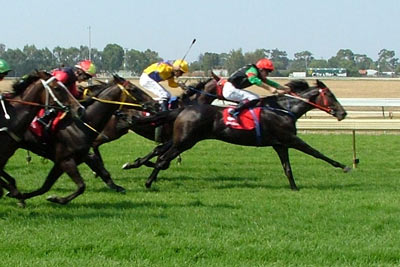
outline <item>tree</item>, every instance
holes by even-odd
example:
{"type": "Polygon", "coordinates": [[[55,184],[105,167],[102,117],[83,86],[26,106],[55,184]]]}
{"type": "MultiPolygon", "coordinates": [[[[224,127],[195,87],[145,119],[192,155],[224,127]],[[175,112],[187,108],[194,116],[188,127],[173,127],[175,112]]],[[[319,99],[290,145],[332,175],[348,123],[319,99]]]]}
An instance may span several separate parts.
{"type": "Polygon", "coordinates": [[[215,68],[215,67],[219,67],[221,66],[220,62],[219,55],[215,53],[206,52],[201,58],[201,70],[202,70],[207,73],[207,71],[209,71],[215,68]]]}
{"type": "Polygon", "coordinates": [[[382,72],[387,71],[395,71],[396,68],[398,64],[399,59],[397,58],[395,58],[395,52],[390,50],[384,49],[382,49],[378,54],[377,67],[378,65],[378,71],[382,72]]]}
{"type": "Polygon", "coordinates": [[[281,51],[278,49],[273,49],[271,50],[266,50],[266,57],[267,57],[273,61],[274,63],[275,70],[274,71],[271,75],[274,76],[281,76],[283,75],[282,71],[287,70],[289,64],[289,60],[285,51],[281,51]]]}
{"type": "Polygon", "coordinates": [[[372,59],[368,57],[364,54],[355,54],[354,56],[354,60],[356,65],[358,69],[359,70],[374,69],[375,67],[375,65],[372,59]]]}
{"type": "Polygon", "coordinates": [[[103,58],[102,56],[103,62],[103,66],[106,71],[112,72],[116,72],[122,68],[124,60],[124,57],[125,53],[123,48],[117,44],[107,44],[103,51],[103,58]]]}
{"type": "Polygon", "coordinates": [[[290,72],[299,71],[306,71],[307,67],[308,68],[311,61],[312,59],[313,61],[312,53],[308,51],[304,51],[293,54],[295,58],[294,60],[290,62],[290,66],[289,68],[290,72]]]}
{"type": "Polygon", "coordinates": [[[126,53],[126,65],[127,69],[132,70],[136,75],[140,75],[146,67],[153,63],[158,62],[162,59],[159,57],[157,52],[147,49],[147,50],[143,52],[137,51],[139,50],[131,49],[133,50],[128,50],[126,53]]]}
{"type": "Polygon", "coordinates": [[[246,64],[244,56],[242,52],[242,49],[237,49],[239,50],[231,50],[231,52],[229,53],[224,65],[226,69],[227,69],[229,74],[233,74],[232,73],[246,64]]]}
{"type": "Polygon", "coordinates": [[[337,53],[335,57],[331,57],[328,61],[329,67],[338,68],[345,68],[349,76],[358,76],[360,75],[357,67],[355,61],[354,53],[349,49],[340,49],[337,53]]]}

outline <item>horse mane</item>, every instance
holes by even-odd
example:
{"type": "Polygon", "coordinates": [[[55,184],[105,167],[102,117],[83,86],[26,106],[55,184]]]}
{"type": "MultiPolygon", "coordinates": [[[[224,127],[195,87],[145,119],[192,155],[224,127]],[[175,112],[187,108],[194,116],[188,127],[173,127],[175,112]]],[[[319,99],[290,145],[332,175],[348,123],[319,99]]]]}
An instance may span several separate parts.
{"type": "Polygon", "coordinates": [[[14,82],[12,86],[14,95],[15,96],[21,95],[27,88],[27,87],[41,78],[42,78],[44,72],[36,70],[32,72],[23,76],[19,79],[14,82]]]}
{"type": "Polygon", "coordinates": [[[296,80],[292,80],[288,83],[285,85],[288,86],[291,90],[293,92],[299,92],[304,91],[310,88],[308,82],[304,80],[300,79],[296,80]]]}

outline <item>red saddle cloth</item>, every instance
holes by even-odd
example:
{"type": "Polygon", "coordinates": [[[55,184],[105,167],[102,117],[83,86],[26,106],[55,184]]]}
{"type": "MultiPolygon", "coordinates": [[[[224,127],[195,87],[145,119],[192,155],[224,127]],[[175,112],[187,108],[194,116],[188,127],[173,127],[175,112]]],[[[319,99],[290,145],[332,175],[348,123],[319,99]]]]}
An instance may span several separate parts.
{"type": "MultiPolygon", "coordinates": [[[[38,120],[38,118],[42,117],[44,115],[45,111],[44,109],[41,109],[38,113],[37,115],[31,123],[29,127],[29,130],[37,136],[39,137],[43,137],[43,128],[44,130],[43,124],[41,124],[38,120]]],[[[57,126],[62,119],[63,117],[64,119],[65,113],[60,111],[57,114],[57,115],[52,122],[50,129],[51,132],[54,132],[56,130],[57,126]]]]}
{"type": "Polygon", "coordinates": [[[255,119],[259,121],[260,120],[260,116],[261,108],[259,107],[254,108],[251,110],[247,109],[242,111],[238,117],[238,120],[233,117],[229,114],[229,111],[233,109],[235,107],[228,107],[223,110],[223,117],[225,125],[229,127],[234,129],[247,130],[251,130],[255,129],[256,125],[255,119]]]}

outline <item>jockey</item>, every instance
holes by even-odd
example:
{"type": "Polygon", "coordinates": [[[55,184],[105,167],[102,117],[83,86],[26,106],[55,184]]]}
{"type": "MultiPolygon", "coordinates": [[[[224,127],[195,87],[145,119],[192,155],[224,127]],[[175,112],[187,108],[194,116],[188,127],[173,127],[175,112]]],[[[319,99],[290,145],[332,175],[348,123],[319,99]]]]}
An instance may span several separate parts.
{"type": "Polygon", "coordinates": [[[8,75],[8,74],[11,70],[10,66],[9,65],[5,60],[1,59],[0,60],[0,81],[3,80],[4,77],[8,75]]]}
{"type": "Polygon", "coordinates": [[[249,108],[255,106],[258,102],[260,97],[256,94],[243,89],[251,86],[256,85],[271,92],[273,94],[277,94],[281,95],[286,93],[290,89],[280,85],[274,81],[267,79],[268,74],[274,70],[274,66],[272,61],[266,58],[262,58],[255,64],[249,64],[239,69],[230,76],[224,86],[222,92],[225,99],[232,101],[239,102],[237,106],[229,112],[232,117],[237,117],[243,109],[249,108]]]}
{"type": "MultiPolygon", "coordinates": [[[[161,107],[161,111],[164,111],[168,109],[168,102],[171,97],[171,93],[158,83],[164,81],[168,81],[168,85],[173,88],[178,88],[176,87],[181,86],[175,81],[175,77],[180,77],[184,73],[188,72],[188,64],[185,60],[179,59],[174,61],[163,61],[153,64],[149,66],[145,69],[140,77],[139,82],[141,86],[157,96],[155,100],[159,101],[161,107]]],[[[163,126],[158,126],[155,131],[155,142],[161,142],[161,138],[163,126]]]]}
{"type": "Polygon", "coordinates": [[[151,65],[145,69],[140,77],[140,85],[152,93],[156,95],[155,101],[156,100],[160,101],[162,111],[167,110],[168,101],[171,97],[171,93],[158,83],[164,81],[168,81],[168,85],[173,88],[176,88],[180,85],[175,81],[175,77],[180,77],[184,73],[188,72],[188,63],[184,60],[179,59],[174,61],[162,61],[151,65]]]}
{"type": "MultiPolygon", "coordinates": [[[[56,69],[51,72],[52,76],[54,76],[58,81],[63,83],[74,97],[78,99],[81,97],[81,92],[78,91],[77,87],[76,82],[82,82],[88,80],[93,77],[95,77],[96,72],[96,68],[94,64],[89,60],[83,60],[76,64],[74,68],[70,67],[65,67],[56,69]]],[[[40,118],[37,119],[39,122],[47,127],[49,127],[51,123],[50,123],[53,118],[58,114],[54,109],[50,109],[45,112],[41,111],[38,113],[41,114],[40,118]]]]}
{"type": "Polygon", "coordinates": [[[69,90],[74,97],[78,99],[80,98],[80,93],[77,89],[76,82],[81,82],[86,81],[95,76],[96,72],[96,68],[94,64],[89,60],[84,60],[76,64],[74,68],[68,67],[59,68],[52,71],[52,75],[59,81],[63,83],[69,90]]]}

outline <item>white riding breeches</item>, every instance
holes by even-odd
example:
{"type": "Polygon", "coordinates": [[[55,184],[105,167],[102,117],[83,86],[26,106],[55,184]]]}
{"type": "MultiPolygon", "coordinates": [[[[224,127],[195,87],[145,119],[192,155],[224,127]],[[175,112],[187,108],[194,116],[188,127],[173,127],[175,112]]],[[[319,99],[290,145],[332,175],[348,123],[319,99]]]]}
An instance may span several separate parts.
{"type": "Polygon", "coordinates": [[[222,92],[224,98],[230,101],[240,102],[241,101],[246,99],[250,101],[256,99],[260,98],[257,94],[241,89],[239,89],[235,88],[233,84],[227,81],[224,85],[222,92]]]}
{"type": "Polygon", "coordinates": [[[157,82],[151,78],[145,73],[141,73],[143,74],[140,76],[139,84],[144,88],[152,93],[158,97],[154,98],[155,100],[160,101],[169,100],[171,97],[171,93],[168,91],[157,82]]]}

